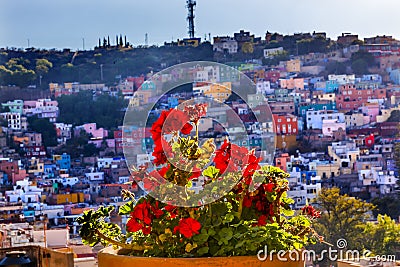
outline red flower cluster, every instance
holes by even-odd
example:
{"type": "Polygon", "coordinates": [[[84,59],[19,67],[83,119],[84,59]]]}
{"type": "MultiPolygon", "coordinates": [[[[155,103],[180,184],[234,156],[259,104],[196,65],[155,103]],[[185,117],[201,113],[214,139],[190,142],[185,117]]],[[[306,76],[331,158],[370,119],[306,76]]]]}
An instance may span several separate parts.
{"type": "Polygon", "coordinates": [[[180,219],[179,224],[179,225],[174,228],[174,233],[176,233],[178,231],[187,238],[191,238],[194,234],[199,234],[199,231],[201,227],[201,225],[198,221],[194,219],[189,217],[190,218],[184,218],[180,219]]]}
{"type": "Polygon", "coordinates": [[[251,184],[253,175],[257,169],[258,170],[260,168],[259,163],[261,159],[255,156],[254,151],[252,151],[248,156],[247,163],[245,166],[243,173],[244,181],[247,185],[249,185],[251,184]]]}
{"type": "Polygon", "coordinates": [[[165,206],[165,210],[169,213],[171,219],[174,219],[178,214],[178,208],[176,206],[170,205],[169,204],[165,206]]]}
{"type": "Polygon", "coordinates": [[[159,171],[155,170],[154,170],[147,175],[145,176],[147,177],[143,178],[143,185],[146,191],[151,191],[155,188],[166,182],[164,178],[165,178],[166,173],[168,170],[170,166],[169,165],[160,169],[159,171]]]}
{"type": "Polygon", "coordinates": [[[207,109],[207,104],[197,104],[193,105],[190,105],[185,107],[184,110],[186,114],[190,117],[190,121],[197,123],[200,118],[206,115],[207,109]]]}
{"type": "Polygon", "coordinates": [[[249,152],[247,148],[238,146],[229,142],[225,140],[220,149],[216,150],[214,159],[215,167],[219,169],[221,174],[227,171],[237,171],[240,167],[243,171],[244,182],[248,185],[251,183],[253,174],[259,167],[259,163],[261,159],[255,156],[254,151],[249,152]]]}
{"type": "Polygon", "coordinates": [[[149,202],[145,200],[141,203],[136,205],[130,215],[130,218],[127,223],[127,230],[130,232],[136,232],[142,230],[143,234],[147,235],[151,233],[151,225],[153,218],[159,218],[165,213],[158,207],[158,203],[157,201],[153,207],[149,202]]]}
{"type": "Polygon", "coordinates": [[[312,218],[313,219],[322,217],[321,216],[321,212],[316,210],[313,206],[309,205],[305,206],[300,210],[302,210],[302,214],[305,215],[306,215],[312,218]]]}
{"type": "Polygon", "coordinates": [[[214,159],[215,167],[220,170],[220,174],[224,173],[226,171],[237,171],[237,167],[234,164],[233,160],[231,160],[232,151],[232,147],[233,145],[226,140],[225,140],[220,149],[216,150],[214,159]]]}
{"type": "Polygon", "coordinates": [[[269,183],[261,186],[256,190],[257,194],[255,195],[250,195],[248,194],[244,196],[243,203],[243,207],[250,208],[252,207],[253,203],[256,210],[261,214],[259,217],[257,225],[264,225],[268,222],[267,221],[273,222],[273,218],[275,215],[274,208],[273,204],[269,202],[266,196],[267,193],[272,193],[274,190],[275,185],[273,183],[269,183]]]}
{"type": "Polygon", "coordinates": [[[179,110],[175,109],[171,109],[168,111],[162,111],[161,115],[157,120],[152,126],[151,131],[152,137],[154,141],[155,146],[154,150],[152,154],[155,158],[154,163],[155,165],[159,165],[163,164],[167,162],[167,155],[172,152],[172,148],[165,140],[162,136],[164,134],[168,134],[175,131],[180,131],[184,134],[189,134],[194,127],[189,123],[189,116],[183,112],[179,110]]]}

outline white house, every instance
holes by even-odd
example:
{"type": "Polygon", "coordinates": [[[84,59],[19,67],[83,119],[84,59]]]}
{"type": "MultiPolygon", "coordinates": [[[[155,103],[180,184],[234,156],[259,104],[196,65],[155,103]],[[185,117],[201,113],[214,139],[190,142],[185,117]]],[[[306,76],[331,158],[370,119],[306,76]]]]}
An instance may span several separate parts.
{"type": "Polygon", "coordinates": [[[280,47],[276,48],[264,49],[264,58],[269,58],[273,56],[283,52],[283,47],[280,47]]]}
{"type": "Polygon", "coordinates": [[[21,201],[25,203],[38,202],[40,202],[43,189],[39,188],[26,178],[26,179],[19,181],[17,181],[15,186],[14,186],[12,191],[7,191],[5,192],[5,196],[8,202],[16,202],[21,201]]]}
{"type": "Polygon", "coordinates": [[[272,94],[274,93],[274,89],[271,89],[271,86],[269,81],[258,81],[256,84],[256,93],[258,94],[262,94],[266,95],[268,94],[272,94]]]}
{"type": "Polygon", "coordinates": [[[335,132],[341,129],[343,131],[347,130],[346,129],[346,125],[345,122],[338,122],[338,120],[336,119],[324,119],[322,122],[322,133],[324,136],[328,136],[332,137],[334,132],[335,132]]]}
{"type": "MultiPolygon", "coordinates": [[[[323,124],[323,120],[335,120],[339,123],[345,123],[345,118],[343,113],[338,113],[333,111],[321,110],[317,111],[313,110],[309,110],[306,112],[306,116],[307,128],[310,129],[322,129],[323,124]]],[[[345,129],[345,125],[344,128],[342,129],[345,129]]]]}
{"type": "Polygon", "coordinates": [[[7,113],[1,113],[1,115],[7,122],[7,126],[9,129],[16,130],[21,130],[21,114],[17,113],[5,112],[7,113]]]}
{"type": "Polygon", "coordinates": [[[348,75],[342,74],[344,75],[336,75],[332,74],[328,75],[328,81],[333,81],[337,82],[339,85],[350,84],[354,84],[356,80],[355,76],[354,74],[348,75]]]}
{"type": "Polygon", "coordinates": [[[91,172],[89,173],[85,173],[86,178],[90,181],[103,181],[104,179],[104,172],[91,172]]]}
{"type": "Polygon", "coordinates": [[[225,37],[214,37],[213,50],[215,52],[226,52],[230,54],[232,54],[237,53],[238,49],[238,42],[232,37],[227,36],[225,37]]]}

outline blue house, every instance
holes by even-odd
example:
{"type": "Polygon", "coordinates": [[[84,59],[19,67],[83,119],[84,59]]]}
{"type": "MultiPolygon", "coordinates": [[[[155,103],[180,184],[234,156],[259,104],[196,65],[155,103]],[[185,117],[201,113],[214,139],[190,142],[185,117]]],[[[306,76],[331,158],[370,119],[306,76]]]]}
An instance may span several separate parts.
{"type": "Polygon", "coordinates": [[[315,183],[315,180],[312,180],[312,177],[314,177],[318,174],[317,173],[314,169],[313,171],[301,171],[301,182],[306,184],[310,184],[315,183]]]}
{"type": "Polygon", "coordinates": [[[328,80],[327,82],[326,80],[326,87],[324,91],[326,93],[331,93],[337,91],[339,87],[339,84],[335,81],[328,80]]]}
{"type": "Polygon", "coordinates": [[[65,169],[69,170],[71,167],[71,162],[70,155],[65,153],[64,153],[61,155],[61,159],[57,160],[57,164],[59,165],[60,169],[65,169]]]}
{"type": "Polygon", "coordinates": [[[329,103],[323,104],[319,103],[315,103],[307,105],[299,106],[298,109],[298,116],[302,117],[305,121],[307,110],[308,110],[312,109],[316,111],[325,110],[336,110],[336,102],[331,102],[329,103]]]}
{"type": "Polygon", "coordinates": [[[168,107],[169,109],[177,107],[179,105],[179,101],[177,97],[171,97],[173,96],[169,97],[168,98],[168,107]]]}

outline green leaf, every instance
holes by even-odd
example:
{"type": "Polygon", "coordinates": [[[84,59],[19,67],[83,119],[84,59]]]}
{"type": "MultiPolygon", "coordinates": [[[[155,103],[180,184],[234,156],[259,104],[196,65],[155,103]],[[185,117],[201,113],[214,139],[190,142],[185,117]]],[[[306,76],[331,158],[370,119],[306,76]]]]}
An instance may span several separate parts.
{"type": "Polygon", "coordinates": [[[216,233],[216,231],[212,228],[211,227],[208,231],[208,235],[210,236],[214,236],[216,233]]]}
{"type": "Polygon", "coordinates": [[[233,218],[234,220],[234,215],[229,213],[227,214],[226,214],[224,219],[223,222],[223,223],[227,223],[232,222],[233,218]]]}
{"type": "Polygon", "coordinates": [[[219,169],[218,169],[213,166],[210,166],[202,172],[203,176],[210,177],[208,178],[213,178],[217,177],[217,176],[219,173],[220,172],[219,169]]]}
{"type": "Polygon", "coordinates": [[[134,201],[129,201],[127,202],[119,208],[119,214],[122,215],[126,215],[130,214],[133,210],[135,205],[133,202],[134,201]]]}
{"type": "Polygon", "coordinates": [[[209,252],[209,247],[203,247],[199,249],[198,248],[197,252],[199,256],[201,256],[209,252]]]}
{"type": "Polygon", "coordinates": [[[294,211],[292,210],[285,209],[281,209],[282,213],[286,216],[293,216],[294,215],[294,211]]]}

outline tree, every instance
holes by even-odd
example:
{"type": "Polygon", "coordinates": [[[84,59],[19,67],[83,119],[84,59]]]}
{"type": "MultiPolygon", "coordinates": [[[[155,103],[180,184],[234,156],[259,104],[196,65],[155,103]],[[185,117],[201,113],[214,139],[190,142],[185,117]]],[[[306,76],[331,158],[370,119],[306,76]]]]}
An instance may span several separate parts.
{"type": "Polygon", "coordinates": [[[341,74],[345,74],[346,72],[346,65],[343,63],[336,61],[330,61],[326,66],[326,70],[327,74],[334,74],[338,75],[341,74]]]}
{"type": "Polygon", "coordinates": [[[374,205],[347,195],[340,195],[340,188],[323,188],[321,192],[315,200],[322,213],[320,219],[315,223],[315,228],[318,233],[326,238],[328,242],[335,244],[336,241],[340,239],[346,239],[348,244],[347,249],[360,249],[362,246],[359,241],[362,234],[360,227],[370,217],[369,213],[376,207],[374,205]]]}
{"type": "Polygon", "coordinates": [[[28,118],[29,127],[34,131],[42,134],[42,138],[44,146],[46,147],[50,147],[58,145],[57,140],[57,133],[52,123],[50,123],[48,119],[37,118],[36,116],[33,116],[28,118]]]}
{"type": "Polygon", "coordinates": [[[388,118],[387,122],[400,122],[400,110],[393,110],[391,113],[390,117],[388,118]]]}
{"type": "Polygon", "coordinates": [[[398,207],[400,207],[400,200],[398,197],[390,196],[385,196],[381,198],[376,198],[372,200],[372,203],[377,206],[376,210],[374,210],[374,216],[378,216],[378,214],[382,214],[387,215],[394,219],[398,219],[400,215],[400,211],[398,207]]]}
{"type": "Polygon", "coordinates": [[[119,42],[119,46],[122,47],[123,47],[123,42],[122,35],[120,35],[119,42]]]}
{"type": "Polygon", "coordinates": [[[49,71],[53,66],[53,65],[49,60],[45,59],[37,59],[36,61],[36,65],[35,69],[37,74],[42,75],[47,74],[49,71]]]}
{"type": "Polygon", "coordinates": [[[368,68],[368,64],[366,60],[361,58],[352,62],[351,67],[354,73],[358,75],[367,74],[369,73],[368,68]]]}
{"type": "Polygon", "coordinates": [[[369,222],[364,226],[364,236],[363,241],[366,248],[370,250],[373,254],[378,255],[395,255],[396,251],[400,246],[400,225],[396,223],[393,219],[386,215],[378,215],[377,219],[377,223],[369,222]]]}
{"type": "Polygon", "coordinates": [[[254,51],[254,47],[252,43],[250,42],[247,42],[243,43],[243,44],[241,49],[243,53],[248,54],[248,53],[252,54],[254,51]]]}
{"type": "Polygon", "coordinates": [[[351,57],[351,67],[355,74],[359,74],[359,75],[368,73],[368,68],[373,66],[376,65],[375,59],[371,53],[362,51],[358,51],[360,52],[353,53],[351,57]]]}
{"type": "MultiPolygon", "coordinates": [[[[362,251],[364,247],[362,239],[364,235],[363,231],[365,222],[369,217],[369,213],[374,209],[374,205],[349,196],[345,194],[341,196],[339,188],[323,188],[319,195],[315,200],[317,208],[321,211],[321,217],[314,224],[314,228],[317,234],[323,237],[325,241],[336,247],[340,240],[346,240],[346,246],[340,249],[346,249],[362,251]]],[[[311,248],[318,254],[327,249],[327,245],[324,243],[318,243],[311,248]]],[[[326,257],[319,263],[325,266],[330,266],[331,262],[326,257]]]]}
{"type": "Polygon", "coordinates": [[[60,122],[70,123],[76,125],[81,125],[90,122],[96,122],[98,127],[103,127],[107,129],[118,128],[116,127],[122,124],[123,116],[123,110],[127,105],[126,101],[121,97],[116,98],[108,95],[103,95],[99,96],[94,100],[91,92],[83,91],[75,95],[64,95],[58,98],[59,107],[60,113],[58,118],[60,122]]]}
{"type": "Polygon", "coordinates": [[[33,81],[36,79],[36,75],[35,71],[28,68],[30,65],[30,61],[26,59],[20,58],[10,58],[4,65],[0,65],[0,80],[3,85],[9,85],[7,84],[15,85],[21,87],[25,87],[29,85],[33,81]]]}

